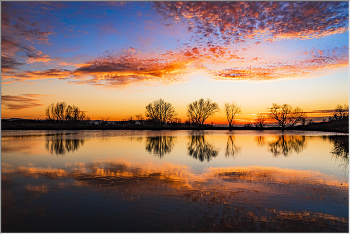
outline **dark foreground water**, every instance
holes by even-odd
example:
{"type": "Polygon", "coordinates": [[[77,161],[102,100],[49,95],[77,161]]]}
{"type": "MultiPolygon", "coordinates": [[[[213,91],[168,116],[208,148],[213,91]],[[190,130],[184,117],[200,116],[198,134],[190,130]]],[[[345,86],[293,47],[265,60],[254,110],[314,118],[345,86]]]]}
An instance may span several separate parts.
{"type": "Polygon", "coordinates": [[[1,232],[348,232],[349,199],[348,168],[349,136],[318,132],[287,132],[283,135],[277,131],[75,131],[2,131],[1,146],[1,232]]]}

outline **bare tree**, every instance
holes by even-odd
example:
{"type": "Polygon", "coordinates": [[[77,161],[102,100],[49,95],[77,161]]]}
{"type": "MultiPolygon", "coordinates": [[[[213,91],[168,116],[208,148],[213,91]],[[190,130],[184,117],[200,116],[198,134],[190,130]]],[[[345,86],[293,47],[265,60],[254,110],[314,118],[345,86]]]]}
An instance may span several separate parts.
{"type": "Polygon", "coordinates": [[[305,126],[308,120],[309,119],[305,116],[301,116],[303,117],[300,117],[300,121],[303,126],[305,126]]]}
{"type": "Polygon", "coordinates": [[[45,112],[45,116],[46,120],[53,120],[55,119],[54,114],[54,110],[53,112],[54,108],[54,103],[50,104],[46,109],[45,112]]]}
{"type": "Polygon", "coordinates": [[[163,124],[171,121],[172,118],[176,115],[175,110],[175,109],[172,105],[172,104],[166,102],[162,99],[158,99],[160,100],[153,101],[153,103],[149,103],[146,107],[146,111],[145,113],[147,118],[154,121],[158,124],[163,124]]]}
{"type": "Polygon", "coordinates": [[[229,124],[229,128],[233,127],[235,123],[235,115],[241,113],[241,107],[234,103],[233,101],[231,104],[226,102],[225,105],[225,110],[227,119],[229,124]]]}
{"type": "Polygon", "coordinates": [[[171,123],[180,124],[181,124],[181,119],[177,117],[174,117],[171,122],[171,123]]]}
{"type": "Polygon", "coordinates": [[[255,124],[256,127],[262,129],[263,129],[263,128],[266,124],[266,115],[260,114],[258,114],[254,124],[255,124]]]}
{"type": "Polygon", "coordinates": [[[73,118],[73,107],[69,105],[68,105],[65,111],[65,120],[72,120],[73,118]]]}
{"type": "Polygon", "coordinates": [[[112,116],[106,117],[100,116],[101,122],[101,124],[107,124],[107,122],[110,118],[112,116]]]}
{"type": "Polygon", "coordinates": [[[136,120],[141,121],[145,120],[144,119],[143,115],[144,114],[140,113],[136,115],[135,116],[136,120]]]}
{"type": "Polygon", "coordinates": [[[209,99],[205,100],[202,97],[200,100],[196,101],[193,102],[188,105],[187,106],[187,115],[192,123],[197,124],[195,125],[203,126],[204,123],[206,119],[207,119],[219,111],[219,107],[217,103],[213,102],[209,99]]]}
{"type": "Polygon", "coordinates": [[[298,107],[297,106],[294,110],[291,105],[286,104],[280,105],[273,103],[271,108],[269,108],[270,114],[272,119],[278,121],[278,125],[284,129],[287,127],[289,127],[293,126],[300,121],[301,121],[301,119],[305,117],[305,113],[298,107]]]}
{"type": "Polygon", "coordinates": [[[72,121],[82,120],[86,120],[91,119],[87,116],[86,116],[84,111],[81,111],[79,107],[67,105],[65,102],[58,102],[55,104],[53,103],[46,108],[45,112],[45,116],[47,120],[67,121],[74,120],[72,121]]]}
{"type": "Polygon", "coordinates": [[[333,119],[335,120],[348,119],[349,117],[349,105],[345,104],[343,106],[338,104],[336,107],[333,119]]]}
{"type": "Polygon", "coordinates": [[[55,106],[54,107],[54,114],[55,118],[57,121],[61,121],[65,119],[64,116],[65,118],[65,111],[67,104],[64,102],[57,102],[55,106]]]}

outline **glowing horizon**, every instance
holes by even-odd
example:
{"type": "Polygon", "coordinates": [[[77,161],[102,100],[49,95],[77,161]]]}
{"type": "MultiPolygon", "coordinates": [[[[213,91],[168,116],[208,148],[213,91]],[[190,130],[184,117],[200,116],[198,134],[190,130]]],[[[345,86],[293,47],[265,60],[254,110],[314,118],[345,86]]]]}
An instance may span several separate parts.
{"type": "Polygon", "coordinates": [[[209,98],[220,105],[221,111],[205,123],[228,124],[223,110],[225,102],[235,102],[242,107],[242,114],[236,116],[236,124],[253,123],[257,114],[266,112],[273,103],[286,104],[303,109],[314,122],[331,115],[337,104],[349,104],[349,71],[349,2],[10,2],[2,2],[1,56],[2,94],[2,118],[44,119],[45,108],[52,103],[63,102],[80,107],[92,119],[110,116],[110,121],[118,121],[144,112],[147,104],[160,98],[172,104],[183,123],[186,119],[186,106],[196,100],[209,98]]]}

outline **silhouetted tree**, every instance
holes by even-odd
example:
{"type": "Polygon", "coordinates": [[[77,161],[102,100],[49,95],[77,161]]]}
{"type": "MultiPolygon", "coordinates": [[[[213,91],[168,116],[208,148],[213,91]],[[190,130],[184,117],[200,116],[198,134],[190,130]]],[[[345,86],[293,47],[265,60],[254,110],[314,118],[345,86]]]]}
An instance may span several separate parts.
{"type": "Polygon", "coordinates": [[[66,121],[89,120],[89,117],[85,115],[85,112],[80,110],[80,108],[73,105],[73,106],[68,105],[64,102],[58,102],[55,104],[53,103],[46,108],[45,112],[45,116],[47,120],[52,120],[61,121],[65,120],[66,121]]]}
{"type": "Polygon", "coordinates": [[[209,99],[205,100],[202,97],[200,100],[196,101],[193,102],[188,105],[187,106],[187,115],[191,122],[196,125],[203,126],[205,120],[215,114],[215,113],[219,111],[219,107],[217,103],[213,102],[209,99]]]}
{"type": "Polygon", "coordinates": [[[145,120],[144,119],[143,115],[144,114],[140,113],[136,115],[135,116],[136,120],[141,121],[145,120]]]}
{"type": "Polygon", "coordinates": [[[156,136],[154,137],[147,137],[146,140],[146,150],[150,153],[154,153],[152,154],[159,156],[161,159],[165,154],[170,153],[174,146],[174,137],[170,136],[156,136]]]}
{"type": "Polygon", "coordinates": [[[229,124],[229,128],[233,127],[235,123],[235,115],[241,113],[241,107],[234,103],[233,101],[231,104],[226,102],[225,105],[225,109],[227,120],[229,124]]]}
{"type": "Polygon", "coordinates": [[[108,117],[100,116],[101,122],[101,124],[105,125],[106,123],[107,125],[107,122],[110,118],[111,116],[108,117]]]}
{"type": "Polygon", "coordinates": [[[262,129],[263,129],[266,124],[266,116],[262,114],[258,114],[254,124],[255,124],[256,127],[262,129]]]}
{"type": "Polygon", "coordinates": [[[349,105],[345,104],[343,105],[339,105],[339,103],[336,107],[333,117],[334,120],[348,119],[349,117],[349,105]]]}
{"type": "Polygon", "coordinates": [[[169,122],[176,115],[175,110],[175,109],[172,105],[172,104],[166,102],[162,99],[158,99],[160,100],[153,101],[153,103],[149,103],[146,107],[146,117],[150,120],[154,121],[158,124],[163,124],[169,122]]]}
{"type": "Polygon", "coordinates": [[[301,118],[300,116],[300,121],[303,126],[305,126],[307,122],[307,120],[308,120],[306,116],[302,116],[301,118]]]}
{"type": "Polygon", "coordinates": [[[181,122],[181,119],[176,117],[172,119],[171,123],[178,124],[182,123],[181,122]]]}
{"type": "Polygon", "coordinates": [[[205,141],[204,135],[193,135],[191,136],[190,137],[190,143],[188,149],[188,154],[194,158],[199,159],[202,163],[205,159],[209,162],[212,157],[216,157],[218,154],[218,150],[212,145],[205,141]]]}
{"type": "Polygon", "coordinates": [[[301,121],[301,119],[305,117],[305,113],[298,107],[297,106],[294,110],[290,105],[286,104],[280,105],[273,103],[271,108],[269,108],[271,118],[277,121],[279,126],[283,128],[282,129],[283,131],[286,127],[290,127],[293,126],[300,121],[301,121]]]}
{"type": "Polygon", "coordinates": [[[225,154],[226,157],[232,156],[233,158],[237,152],[238,153],[240,150],[240,148],[235,145],[234,142],[234,136],[230,136],[232,135],[228,136],[227,144],[225,154]]]}
{"type": "Polygon", "coordinates": [[[68,105],[65,111],[65,120],[72,120],[73,118],[73,107],[69,105],[68,105]]]}
{"type": "Polygon", "coordinates": [[[65,102],[57,102],[53,109],[54,111],[53,115],[57,121],[61,121],[65,119],[64,117],[66,116],[64,116],[65,112],[65,109],[67,105],[65,102]]]}

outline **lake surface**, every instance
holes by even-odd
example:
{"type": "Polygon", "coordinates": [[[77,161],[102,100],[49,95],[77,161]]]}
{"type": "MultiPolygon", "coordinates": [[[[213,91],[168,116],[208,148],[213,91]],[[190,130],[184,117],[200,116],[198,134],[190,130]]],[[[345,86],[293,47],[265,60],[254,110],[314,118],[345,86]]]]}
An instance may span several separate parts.
{"type": "Polygon", "coordinates": [[[2,131],[1,146],[2,219],[1,226],[3,232],[344,232],[348,232],[349,197],[348,168],[349,136],[334,133],[295,131],[284,132],[274,131],[114,131],[2,131]]]}

